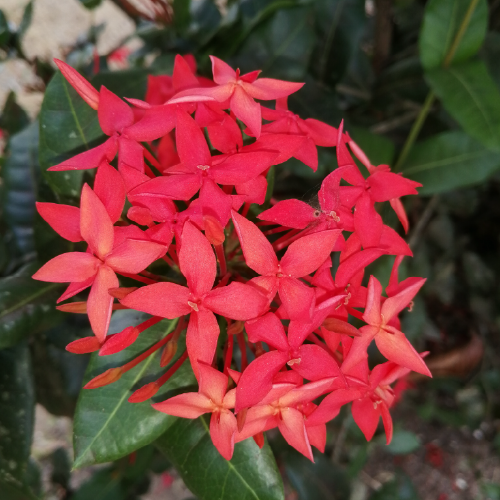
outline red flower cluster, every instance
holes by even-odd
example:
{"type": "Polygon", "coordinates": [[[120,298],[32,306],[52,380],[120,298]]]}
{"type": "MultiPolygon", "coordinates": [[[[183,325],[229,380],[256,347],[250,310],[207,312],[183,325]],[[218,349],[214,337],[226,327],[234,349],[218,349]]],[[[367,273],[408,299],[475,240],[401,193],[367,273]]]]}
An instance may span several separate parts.
{"type": "Polygon", "coordinates": [[[87,251],[62,254],[45,264],[33,277],[39,280],[71,283],[59,302],[90,288],[88,300],[59,306],[63,311],[87,312],[95,336],[71,343],[67,349],[76,353],[98,351],[102,355],[116,353],[133,343],[140,333],[164,318],[178,319],[175,330],[140,356],[121,367],[112,368],[89,382],[85,388],[96,388],[112,382],[162,347],[161,366],[169,364],[176,353],[179,336],[186,330],[186,350],[159,380],[148,384],[132,394],[129,401],[142,402],[152,397],[188,357],[199,384],[199,393],[186,393],[153,405],[159,411],[189,419],[211,412],[210,432],[215,446],[225,458],[231,459],[235,442],[252,437],[262,446],[263,432],[277,426],[288,443],[312,460],[311,444],[323,451],[326,438],[325,423],[334,418],[344,404],[352,401],[352,415],[368,440],[372,438],[381,415],[389,443],[393,430],[389,411],[395,396],[391,384],[412,370],[431,376],[427,366],[400,330],[399,313],[409,305],[425,280],[414,277],[398,282],[398,266],[411,249],[395,231],[384,224],[374,204],[389,201],[407,231],[408,223],[399,197],[415,193],[419,184],[394,173],[385,165],[374,167],[345,132],[313,119],[303,120],[287,109],[286,97],[303,85],[260,77],[257,71],[243,75],[213,56],[213,81],[196,76],[194,58],[177,56],[173,76],[150,77],[145,101],[129,99],[130,106],[103,86],[98,92],[72,68],[58,60],[59,69],[84,100],[97,112],[102,131],[110,137],[101,145],[52,167],[52,171],[98,168],[93,187],[83,185],[80,208],[43,202],[37,205],[41,216],[66,240],[88,243],[87,251]],[[336,147],[338,166],[321,184],[318,208],[298,200],[275,201],[252,222],[251,209],[266,202],[268,170],[294,156],[314,170],[318,167],[317,146],[336,147]],[[362,283],[366,266],[384,254],[397,256],[385,298],[379,281],[372,275],[366,288],[362,283]],[[113,309],[131,308],[152,315],[151,319],[113,335],[106,335],[113,309]],[[178,280],[151,274],[146,268],[161,258],[180,276],[178,280]],[[369,371],[366,350],[373,339],[387,362],[369,371]],[[219,362],[215,355],[220,333],[217,315],[226,319],[225,358],[219,362]],[[118,275],[134,279],[147,286],[120,289],[118,275]],[[369,172],[363,177],[346,145],[369,172]],[[276,109],[266,108],[254,100],[276,100],[276,109]],[[367,324],[359,329],[348,323],[349,315],[367,324]],[[339,252],[339,266],[332,272],[332,252],[339,252]],[[238,364],[233,358],[235,337],[239,347],[238,364]],[[123,213],[126,198],[131,206],[123,213]],[[325,395],[318,406],[314,401],[325,395]]]}

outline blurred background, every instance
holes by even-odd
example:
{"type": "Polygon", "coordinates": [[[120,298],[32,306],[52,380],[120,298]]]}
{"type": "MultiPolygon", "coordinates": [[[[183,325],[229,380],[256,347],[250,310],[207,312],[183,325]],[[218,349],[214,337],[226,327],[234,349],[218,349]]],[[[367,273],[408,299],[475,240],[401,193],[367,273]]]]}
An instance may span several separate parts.
{"type": "MultiPolygon", "coordinates": [[[[290,108],[304,118],[317,118],[337,127],[343,117],[346,128],[374,164],[386,164],[423,184],[420,196],[404,200],[411,226],[407,238],[415,256],[403,264],[402,274],[429,278],[412,311],[403,317],[403,330],[419,351],[428,350],[433,381],[410,376],[397,388],[402,397],[392,411],[396,429],[390,447],[381,431],[368,444],[345,408],[329,426],[327,450],[313,465],[271,433],[269,437],[285,482],[286,500],[437,500],[500,499],[500,0],[216,0],[0,0],[0,482],[21,472],[32,493],[11,498],[88,500],[180,499],[193,497],[166,459],[151,445],[111,464],[72,470],[72,420],[88,358],[66,353],[65,344],[90,333],[86,319],[53,312],[58,289],[28,278],[36,268],[61,250],[63,243],[34,212],[34,200],[51,201],[50,187],[42,174],[58,156],[82,147],[71,138],[54,142],[43,125],[44,109],[56,114],[58,96],[48,84],[55,72],[54,57],[61,58],[84,74],[98,88],[102,83],[120,96],[144,98],[148,75],[171,74],[175,53],[195,55],[200,74],[211,76],[210,53],[245,72],[262,68],[264,76],[306,82],[305,88],[290,98],[290,108]]],[[[317,173],[292,159],[276,171],[275,196],[311,200],[325,175],[337,166],[334,153],[323,148],[317,173]]],[[[393,257],[384,257],[367,271],[387,283],[393,257]]],[[[383,213],[385,223],[403,232],[391,210],[383,213]]],[[[65,200],[75,196],[69,185],[61,195],[65,200]]]]}

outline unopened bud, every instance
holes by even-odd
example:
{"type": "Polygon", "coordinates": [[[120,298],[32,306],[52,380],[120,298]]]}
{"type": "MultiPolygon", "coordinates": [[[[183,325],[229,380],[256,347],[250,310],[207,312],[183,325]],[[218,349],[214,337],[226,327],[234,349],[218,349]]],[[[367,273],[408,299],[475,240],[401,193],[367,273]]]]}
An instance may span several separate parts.
{"type": "Polygon", "coordinates": [[[121,366],[120,367],[112,368],[97,376],[88,382],[84,387],[84,389],[93,389],[105,386],[117,381],[121,378],[122,372],[121,366]]]}
{"type": "Polygon", "coordinates": [[[253,436],[253,438],[255,442],[259,447],[261,449],[262,449],[265,443],[265,440],[263,432],[260,432],[253,436]]]}
{"type": "Polygon", "coordinates": [[[155,395],[159,389],[159,387],[156,382],[151,382],[142,387],[137,390],[128,398],[128,402],[133,403],[140,403],[146,401],[155,395]]]}
{"type": "Polygon", "coordinates": [[[242,321],[235,321],[228,327],[227,332],[228,335],[234,335],[242,333],[244,328],[244,322],[242,321]]]}
{"type": "Polygon", "coordinates": [[[175,355],[177,351],[178,346],[176,341],[169,341],[165,346],[165,347],[162,353],[160,361],[160,367],[164,367],[169,364],[175,355]]]}
{"type": "Polygon", "coordinates": [[[91,336],[78,339],[70,343],[66,347],[66,351],[76,354],[82,354],[94,352],[100,349],[101,345],[99,341],[96,336],[91,336]]]}
{"type": "Polygon", "coordinates": [[[68,312],[72,313],[85,314],[87,313],[87,302],[72,302],[74,303],[61,304],[63,305],[56,306],[56,309],[63,312],[68,312]]]}
{"type": "Polygon", "coordinates": [[[245,409],[240,410],[237,415],[236,417],[237,419],[237,423],[238,431],[241,432],[245,424],[246,419],[248,410],[248,408],[243,408],[245,409]]]}
{"type": "Polygon", "coordinates": [[[129,294],[138,289],[138,287],[118,287],[116,288],[112,288],[108,290],[109,295],[120,300],[124,298],[129,294]]]}
{"type": "Polygon", "coordinates": [[[204,223],[205,235],[212,245],[217,246],[222,244],[225,240],[224,229],[219,221],[215,217],[208,215],[204,215],[204,223]]]}
{"type": "Polygon", "coordinates": [[[131,326],[126,328],[121,332],[113,335],[109,337],[109,338],[101,348],[99,352],[99,356],[109,355],[114,354],[123,350],[135,342],[140,332],[136,327],[131,326]]]}
{"type": "Polygon", "coordinates": [[[100,94],[91,84],[72,67],[60,60],[54,58],[54,61],[65,78],[83,99],[93,110],[98,110],[100,94]]]}
{"type": "Polygon", "coordinates": [[[360,336],[361,334],[357,328],[350,324],[345,321],[335,318],[330,317],[325,319],[322,325],[326,330],[340,334],[343,334],[351,336],[356,337],[360,336]]]}

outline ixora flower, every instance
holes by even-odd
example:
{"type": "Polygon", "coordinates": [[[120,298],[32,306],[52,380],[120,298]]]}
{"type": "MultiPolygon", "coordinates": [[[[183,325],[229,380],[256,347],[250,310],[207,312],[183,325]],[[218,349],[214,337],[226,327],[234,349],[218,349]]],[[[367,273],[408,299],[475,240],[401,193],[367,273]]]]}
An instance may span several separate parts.
{"type": "Polygon", "coordinates": [[[423,359],[401,331],[400,313],[411,304],[426,279],[414,277],[398,282],[398,269],[404,257],[413,255],[401,235],[384,223],[377,205],[389,201],[407,231],[408,223],[400,197],[416,194],[419,184],[391,172],[388,165],[374,166],[343,129],[343,122],[336,128],[312,118],[303,119],[288,109],[287,98],[304,84],[258,77],[259,70],[243,75],[212,55],[213,81],[196,75],[193,57],[176,56],[173,75],[150,77],[144,101],[118,97],[103,86],[99,91],[67,64],[57,61],[62,74],[97,115],[102,131],[110,137],[102,144],[48,170],[98,169],[92,184],[83,184],[79,206],[37,203],[38,212],[60,236],[82,247],[49,260],[33,277],[38,280],[70,283],[58,303],[90,290],[85,300],[58,305],[59,310],[87,314],[95,336],[73,341],[66,348],[73,353],[95,352],[104,357],[126,349],[140,337],[147,339],[149,328],[161,322],[176,322],[174,330],[123,366],[113,366],[88,382],[84,389],[94,389],[116,382],[121,376],[163,348],[159,369],[165,369],[158,379],[133,390],[128,399],[131,404],[146,404],[188,359],[198,382],[198,392],[187,392],[153,403],[154,409],[174,416],[193,419],[211,413],[210,436],[223,457],[231,460],[236,442],[251,438],[262,448],[264,432],[277,427],[287,442],[312,461],[312,446],[324,451],[326,439],[326,423],[336,417],[342,406],[352,403],[353,417],[368,440],[373,437],[381,416],[389,443],[393,432],[390,410],[395,400],[392,384],[412,371],[431,376],[423,359]],[[335,147],[338,165],[322,182],[316,207],[295,199],[273,199],[267,180],[270,170],[293,156],[315,170],[318,163],[317,147],[335,147]],[[146,312],[150,317],[115,334],[107,334],[110,317],[115,308],[146,312]],[[385,296],[376,276],[365,276],[365,268],[384,254],[396,257],[385,296]],[[387,362],[368,369],[367,351],[373,341],[387,362]],[[259,100],[276,100],[275,109],[261,106],[259,100]],[[367,168],[361,172],[352,154],[367,168]]]}

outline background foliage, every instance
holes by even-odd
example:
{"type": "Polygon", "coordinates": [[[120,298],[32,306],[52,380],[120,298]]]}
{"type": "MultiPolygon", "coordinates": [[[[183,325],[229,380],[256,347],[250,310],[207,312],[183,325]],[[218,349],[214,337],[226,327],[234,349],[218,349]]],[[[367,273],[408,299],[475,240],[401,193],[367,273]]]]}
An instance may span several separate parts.
{"type": "MultiPolygon", "coordinates": [[[[306,86],[290,99],[290,108],[305,118],[314,117],[338,127],[339,119],[375,164],[386,163],[424,185],[420,197],[405,201],[411,224],[408,240],[416,257],[406,264],[408,273],[429,278],[412,314],[405,317],[405,330],[415,345],[433,352],[428,362],[436,378],[430,382],[415,381],[418,387],[401,406],[394,442],[384,451],[378,442],[367,444],[345,413],[331,424],[327,454],[313,465],[275,439],[260,452],[252,440],[238,445],[232,462],[223,460],[209,442],[206,420],[180,421],[151,409],[148,403],[129,405],[125,400],[137,383],[155,375],[151,365],[137,367],[112,386],[80,393],[81,384],[104,366],[114,366],[163,337],[174,326],[165,319],[150,332],[154,338],[140,339],[128,351],[106,358],[71,355],[64,350],[66,343],[90,334],[86,319],[53,311],[60,285],[31,281],[33,271],[56,254],[69,250],[69,244],[50,230],[33,209],[35,200],[77,204],[80,186],[88,172],[46,173],[46,168],[97,144],[102,135],[95,114],[46,60],[28,61],[47,86],[39,118],[32,122],[10,93],[0,119],[0,128],[7,143],[0,161],[0,489],[2,499],[42,498],[39,464],[30,457],[35,402],[41,403],[50,413],[74,417],[74,468],[106,463],[75,491],[69,486],[71,461],[63,449],[52,455],[52,482],[58,484],[68,499],[132,499],[147,491],[150,471],[158,473],[175,467],[193,494],[204,500],[232,498],[274,500],[285,498],[280,473],[285,481],[287,498],[309,500],[363,498],[351,496],[373,460],[421,453],[428,458],[432,432],[442,435],[451,426],[480,430],[491,443],[492,456],[500,450],[499,292],[500,150],[500,3],[484,0],[234,0],[226,2],[175,0],[168,5],[160,0],[156,19],[152,19],[125,0],[114,0],[134,21],[143,47],[127,56],[128,69],[110,72],[108,55],[91,57],[99,29],[94,27],[66,56],[98,88],[102,84],[121,96],[143,98],[149,74],[170,73],[175,53],[194,53],[202,74],[210,75],[209,54],[216,55],[244,72],[259,68],[269,77],[306,82],[306,86]]],[[[295,197],[309,201],[324,176],[337,166],[334,155],[324,149],[316,174],[292,159],[275,173],[275,197],[295,197]]],[[[17,30],[0,10],[0,58],[25,58],[21,42],[33,15],[31,1],[17,30]]],[[[397,471],[391,480],[373,487],[372,499],[419,499],[418,487],[408,475],[397,471]]],[[[477,478],[478,498],[500,498],[500,487],[490,483],[485,472],[477,478]]],[[[156,398],[194,383],[187,370],[180,370],[156,398]]],[[[130,312],[114,315],[112,332],[121,330],[120,321],[130,325],[130,312]]],[[[392,262],[388,257],[375,271],[387,280],[392,262]]],[[[79,0],[90,10],[101,0],[79,0]]],[[[390,212],[382,214],[388,224],[396,224],[390,212]]]]}

